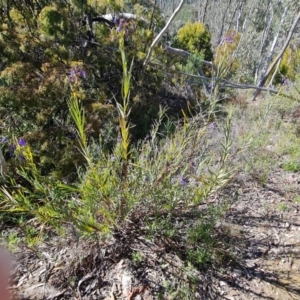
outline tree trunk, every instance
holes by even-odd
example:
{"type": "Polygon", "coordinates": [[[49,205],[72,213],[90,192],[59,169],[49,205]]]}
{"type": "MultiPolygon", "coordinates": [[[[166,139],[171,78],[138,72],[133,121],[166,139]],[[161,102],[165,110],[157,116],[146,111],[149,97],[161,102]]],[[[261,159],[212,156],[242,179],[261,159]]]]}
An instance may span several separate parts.
{"type": "MultiPolygon", "coordinates": [[[[268,69],[265,73],[266,74],[262,75],[261,79],[258,85],[258,87],[263,87],[273,69],[282,57],[289,44],[291,40],[296,27],[300,19],[300,12],[299,12],[292,25],[289,32],[285,42],[281,50],[275,59],[271,64],[268,69]]],[[[259,95],[260,91],[258,88],[253,95],[252,97],[252,101],[254,101],[258,95],[259,95]]]]}

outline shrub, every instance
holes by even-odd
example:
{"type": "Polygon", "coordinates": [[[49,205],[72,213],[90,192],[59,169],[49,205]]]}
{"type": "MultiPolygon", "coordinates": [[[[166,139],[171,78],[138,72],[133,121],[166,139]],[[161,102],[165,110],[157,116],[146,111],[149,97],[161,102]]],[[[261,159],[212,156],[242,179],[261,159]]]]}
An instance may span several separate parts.
{"type": "Polygon", "coordinates": [[[123,75],[122,86],[123,104],[117,104],[120,130],[119,137],[115,142],[112,154],[105,153],[102,149],[101,142],[88,145],[87,140],[85,114],[81,100],[74,91],[68,103],[71,115],[76,125],[76,136],[82,153],[87,163],[86,170],[80,170],[80,182],[75,186],[70,186],[52,178],[41,176],[37,167],[34,162],[32,151],[28,145],[23,146],[17,145],[16,154],[24,158],[18,173],[29,183],[29,187],[17,187],[11,190],[4,187],[1,189],[2,209],[14,212],[22,212],[37,217],[41,223],[48,223],[61,230],[63,224],[71,224],[82,234],[97,233],[103,238],[114,232],[130,229],[132,225],[142,222],[151,228],[151,223],[169,218],[173,215],[187,213],[195,210],[198,204],[227,183],[236,170],[228,164],[231,145],[230,136],[230,118],[228,118],[224,129],[225,139],[220,148],[210,147],[209,131],[206,126],[200,126],[200,116],[196,116],[189,121],[186,117],[183,123],[175,123],[172,132],[165,131],[164,137],[159,133],[165,112],[161,111],[158,120],[153,126],[149,137],[135,145],[131,142],[129,131],[130,127],[129,118],[130,111],[129,92],[132,76],[133,65],[127,66],[122,37],[120,47],[122,57],[123,75]]]}
{"type": "MultiPolygon", "coordinates": [[[[73,138],[75,130],[73,121],[69,117],[67,101],[75,90],[86,112],[86,131],[88,140],[98,139],[99,135],[106,132],[103,142],[107,151],[111,151],[117,134],[118,118],[116,109],[117,103],[123,102],[119,92],[122,79],[122,64],[118,49],[119,35],[126,33],[126,47],[129,59],[136,58],[132,74],[131,93],[132,123],[131,134],[135,140],[142,138],[149,132],[151,124],[159,111],[159,104],[155,97],[161,85],[163,75],[154,69],[141,71],[142,63],[147,47],[152,41],[153,33],[144,22],[132,20],[126,22],[123,32],[118,31],[117,26],[111,30],[101,23],[93,24],[96,44],[92,44],[87,41],[86,28],[82,19],[82,8],[86,9],[93,17],[97,15],[98,1],[68,1],[69,6],[65,5],[66,1],[56,1],[50,6],[45,1],[40,3],[26,2],[14,2],[9,6],[10,10],[0,15],[1,24],[0,31],[0,51],[2,59],[0,70],[0,117],[3,122],[0,134],[10,139],[14,137],[24,137],[34,150],[34,160],[44,175],[51,175],[67,177],[76,171],[76,167],[84,165],[78,149],[77,141],[73,138]]],[[[162,19],[158,10],[153,17],[153,25],[160,23],[162,19]]],[[[122,1],[112,1],[110,9],[122,8],[122,1]]],[[[7,155],[9,173],[13,176],[13,163],[7,155]]],[[[108,6],[103,0],[101,7],[105,12],[108,6]]]]}
{"type": "Polygon", "coordinates": [[[65,20],[62,15],[55,6],[47,6],[42,9],[42,10],[39,15],[38,19],[41,30],[44,33],[48,36],[53,36],[53,37],[57,36],[65,30],[67,29],[65,22],[65,20]]]}
{"type": "Polygon", "coordinates": [[[221,43],[217,46],[216,53],[214,63],[219,67],[220,75],[220,76],[224,76],[226,73],[230,73],[227,75],[233,74],[237,71],[240,65],[239,61],[238,60],[234,55],[235,50],[236,50],[240,40],[241,36],[242,35],[238,32],[233,31],[235,30],[230,30],[225,33],[225,34],[222,39],[221,43]]]}
{"type": "Polygon", "coordinates": [[[213,58],[213,54],[211,48],[211,38],[210,34],[205,25],[199,22],[193,23],[187,22],[184,26],[179,29],[177,35],[178,43],[182,49],[189,51],[193,54],[197,54],[202,53],[205,60],[211,61],[213,58]]]}
{"type": "Polygon", "coordinates": [[[300,63],[300,50],[298,49],[297,49],[293,51],[289,46],[284,53],[280,62],[279,67],[277,71],[275,70],[271,73],[270,78],[274,77],[274,79],[273,83],[276,84],[286,84],[286,80],[294,81],[297,73],[299,71],[300,63]],[[274,76],[274,72],[276,71],[275,78],[274,76]]]}

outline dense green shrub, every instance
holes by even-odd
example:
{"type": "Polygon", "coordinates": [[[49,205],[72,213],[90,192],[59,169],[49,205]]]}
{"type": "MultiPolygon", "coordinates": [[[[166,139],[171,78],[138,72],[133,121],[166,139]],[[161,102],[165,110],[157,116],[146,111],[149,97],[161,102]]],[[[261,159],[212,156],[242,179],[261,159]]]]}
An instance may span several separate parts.
{"type": "MultiPolygon", "coordinates": [[[[71,98],[67,103],[70,114],[76,126],[75,136],[82,156],[86,162],[86,170],[81,170],[79,183],[75,186],[66,185],[62,181],[55,178],[42,176],[34,160],[32,148],[22,139],[16,144],[15,153],[20,162],[18,174],[29,183],[28,187],[24,186],[10,189],[3,186],[0,190],[0,195],[2,199],[2,209],[12,212],[20,212],[37,217],[40,222],[51,224],[57,229],[62,229],[61,223],[71,224],[83,234],[99,233],[104,238],[107,234],[121,230],[125,230],[131,223],[150,220],[154,217],[170,216],[174,213],[193,210],[194,206],[226,184],[234,173],[234,168],[229,166],[229,156],[232,143],[230,139],[231,119],[228,118],[224,128],[224,141],[219,148],[209,147],[210,138],[207,134],[208,127],[200,125],[201,116],[197,116],[190,120],[185,118],[183,124],[175,124],[172,134],[167,131],[163,137],[159,131],[165,113],[161,110],[157,122],[152,127],[150,136],[137,144],[132,143],[130,136],[130,124],[129,117],[131,109],[130,94],[130,88],[132,80],[133,62],[128,65],[124,50],[124,36],[119,38],[122,66],[122,102],[117,104],[118,120],[120,131],[120,135],[113,148],[111,153],[104,152],[101,143],[88,144],[86,116],[83,105],[84,101],[79,97],[79,93],[74,89],[71,98]]],[[[11,178],[14,185],[15,180],[11,178]]]]}
{"type": "Polygon", "coordinates": [[[239,68],[240,67],[240,63],[239,61],[234,54],[234,53],[237,49],[241,37],[241,33],[237,32],[233,30],[228,30],[225,34],[221,42],[216,49],[216,53],[214,61],[215,65],[217,65],[220,71],[220,75],[225,76],[223,75],[228,74],[230,77],[230,74],[234,74],[239,68]]]}
{"type": "MultiPolygon", "coordinates": [[[[52,172],[54,176],[67,175],[76,172],[76,166],[83,164],[74,135],[75,129],[72,121],[69,117],[67,102],[75,91],[86,112],[86,132],[89,140],[97,139],[101,133],[104,137],[105,149],[110,151],[118,135],[116,104],[122,101],[120,93],[122,74],[122,66],[118,48],[119,36],[126,34],[126,47],[129,59],[136,58],[132,74],[131,104],[132,110],[131,118],[132,126],[131,133],[136,140],[145,136],[158,112],[159,104],[155,98],[162,82],[162,74],[153,69],[142,69],[142,61],[154,34],[145,21],[125,20],[119,19],[114,27],[108,28],[104,23],[96,22],[93,26],[95,44],[89,42],[83,13],[86,9],[92,17],[96,17],[98,11],[116,11],[124,9],[123,1],[102,2],[94,1],[68,1],[69,6],[62,0],[57,1],[23,2],[11,3],[9,11],[3,10],[0,16],[1,21],[0,32],[0,51],[2,58],[0,69],[0,117],[2,121],[1,135],[11,140],[15,137],[25,139],[34,150],[34,158],[45,175],[52,172]]],[[[161,26],[163,21],[158,10],[152,20],[152,25],[161,26]]],[[[143,6],[134,6],[132,11],[140,14],[143,6]]],[[[3,147],[7,160],[9,151],[7,142],[3,147]]]]}
{"type": "Polygon", "coordinates": [[[213,57],[213,53],[211,49],[211,38],[210,34],[205,25],[199,22],[193,23],[188,22],[182,27],[178,31],[177,35],[178,43],[181,48],[190,52],[193,54],[197,54],[202,53],[204,59],[208,61],[212,61],[213,57]]]}
{"type": "Polygon", "coordinates": [[[289,46],[284,53],[280,62],[278,70],[274,69],[270,77],[274,77],[274,72],[276,72],[273,83],[276,84],[285,84],[287,80],[294,81],[296,77],[296,75],[299,71],[300,65],[300,49],[298,49],[292,50],[289,46]]]}

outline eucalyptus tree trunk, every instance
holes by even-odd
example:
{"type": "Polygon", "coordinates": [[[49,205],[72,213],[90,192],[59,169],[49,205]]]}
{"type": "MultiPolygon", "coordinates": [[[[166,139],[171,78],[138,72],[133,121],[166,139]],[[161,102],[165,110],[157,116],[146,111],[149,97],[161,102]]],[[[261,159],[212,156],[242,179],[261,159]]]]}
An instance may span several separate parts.
{"type": "Polygon", "coordinates": [[[206,16],[208,4],[208,0],[203,1],[199,0],[199,20],[201,23],[205,23],[206,16]]]}
{"type": "Polygon", "coordinates": [[[244,6],[244,2],[242,1],[241,0],[237,7],[237,13],[236,22],[235,31],[238,32],[240,28],[240,24],[243,10],[244,6]]]}
{"type": "MultiPolygon", "coordinates": [[[[279,53],[274,60],[268,67],[267,71],[266,72],[262,74],[258,87],[263,87],[268,78],[271,73],[273,69],[282,57],[290,42],[292,38],[293,34],[300,19],[300,10],[294,21],[290,29],[287,37],[282,48],[279,53]]],[[[254,101],[258,95],[259,95],[260,91],[258,88],[255,93],[254,93],[252,97],[252,101],[254,101]]],[[[273,43],[274,45],[275,40],[275,38],[273,43]]],[[[272,51],[272,46],[271,49],[272,51]]]]}
{"type": "MultiPolygon", "coordinates": [[[[262,70],[260,78],[260,83],[263,79],[263,78],[265,75],[272,59],[274,55],[274,51],[278,41],[279,36],[283,23],[284,22],[287,10],[287,8],[286,6],[282,15],[281,21],[278,29],[277,32],[274,37],[273,42],[270,49],[269,54],[265,61],[264,66],[262,70]]],[[[268,26],[267,33],[265,34],[268,34],[270,28],[270,24],[271,24],[269,21],[268,26]]],[[[262,52],[261,51],[260,56],[262,55],[262,52]]],[[[272,20],[273,18],[273,17],[269,19],[272,20]]],[[[262,51],[262,47],[261,50],[262,51]]]]}
{"type": "MultiPolygon", "coordinates": [[[[255,73],[255,77],[254,82],[257,82],[257,78],[258,80],[260,66],[262,65],[263,57],[263,52],[265,45],[266,45],[273,19],[274,15],[274,11],[272,6],[271,5],[270,1],[269,0],[267,7],[267,11],[270,11],[270,15],[269,13],[268,15],[266,11],[266,18],[268,18],[267,26],[264,28],[263,33],[261,39],[259,50],[259,60],[256,66],[255,73]]],[[[268,66],[268,62],[264,65],[267,67],[268,66]]],[[[279,29],[278,32],[279,34],[279,29]]],[[[275,47],[274,43],[273,44],[275,47]]]]}
{"type": "Polygon", "coordinates": [[[225,24],[226,16],[228,15],[228,11],[231,4],[231,1],[233,0],[229,0],[225,10],[224,10],[222,18],[222,22],[221,27],[219,33],[218,40],[218,44],[220,44],[225,30],[224,27],[225,29],[225,24]]]}
{"type": "Polygon", "coordinates": [[[153,41],[149,49],[143,64],[145,66],[147,65],[150,59],[152,52],[154,48],[158,43],[161,39],[164,33],[167,31],[171,24],[173,20],[178,14],[182,8],[186,0],[181,0],[181,1],[178,6],[173,13],[167,22],[165,26],[159,33],[153,41]]]}

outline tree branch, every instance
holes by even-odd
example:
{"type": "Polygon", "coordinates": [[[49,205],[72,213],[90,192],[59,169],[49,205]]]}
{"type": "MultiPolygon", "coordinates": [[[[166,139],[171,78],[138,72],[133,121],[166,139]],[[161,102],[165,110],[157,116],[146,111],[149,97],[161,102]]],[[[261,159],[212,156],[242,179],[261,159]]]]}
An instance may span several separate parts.
{"type": "MultiPolygon", "coordinates": [[[[96,22],[100,22],[104,23],[111,28],[115,27],[114,18],[115,17],[126,19],[132,19],[136,20],[137,18],[138,17],[134,14],[130,13],[119,13],[116,15],[110,14],[100,15],[91,19],[91,23],[96,22]]],[[[87,20],[86,18],[81,21],[82,26],[87,24],[87,20]]],[[[146,20],[142,17],[138,19],[144,22],[146,22],[146,20]]]]}
{"type": "MultiPolygon", "coordinates": [[[[185,58],[187,58],[192,55],[190,52],[180,49],[167,46],[164,46],[164,51],[168,53],[169,54],[182,57],[185,58]]],[[[215,71],[217,71],[217,67],[211,62],[205,60],[201,60],[202,63],[210,67],[215,71]]]]}
{"type": "MultiPolygon", "coordinates": [[[[175,71],[175,72],[180,74],[186,76],[197,79],[199,79],[202,81],[211,82],[215,82],[217,81],[221,83],[222,84],[221,87],[230,87],[238,89],[259,89],[260,91],[264,91],[269,92],[274,94],[278,94],[279,92],[280,91],[271,88],[259,87],[255,85],[245,84],[241,84],[232,82],[226,79],[222,79],[215,77],[209,77],[198,75],[190,74],[183,72],[179,71],[175,71]]],[[[163,66],[161,64],[153,62],[150,63],[153,65],[163,66]]],[[[285,95],[286,96],[288,97],[289,96],[285,95]]]]}
{"type": "MultiPolygon", "coordinates": [[[[266,80],[260,82],[260,85],[241,84],[232,82],[228,80],[214,77],[207,77],[202,74],[198,75],[189,74],[182,72],[177,72],[186,76],[199,79],[206,82],[213,82],[217,81],[221,83],[220,87],[229,87],[239,89],[254,89],[257,91],[254,93],[255,97],[262,91],[271,92],[269,93],[278,94],[279,91],[271,88],[267,88],[263,87],[264,84],[271,71],[281,58],[289,43],[292,37],[294,31],[297,24],[300,19],[300,13],[299,13],[292,26],[289,32],[289,34],[283,47],[277,57],[270,66],[264,78],[266,80]]],[[[168,28],[173,20],[180,10],[184,4],[185,0],[181,0],[179,5],[170,18],[165,26],[154,40],[151,45],[149,49],[148,53],[144,62],[144,67],[148,62],[149,60],[154,47],[155,47],[160,40],[162,36],[168,28]]],[[[108,14],[92,18],[90,22],[88,19],[82,21],[86,24],[91,22],[105,22],[112,27],[116,25],[112,21],[114,17],[112,14],[108,14]]],[[[192,55],[190,52],[180,49],[164,45],[164,51],[169,54],[182,57],[187,58],[192,55]]],[[[129,19],[136,19],[136,15],[129,13],[122,13],[117,16],[129,19]]],[[[217,71],[217,68],[211,61],[201,60],[202,63],[210,67],[215,71],[217,71]]],[[[94,41],[90,41],[94,44],[101,46],[94,41]]],[[[151,62],[151,64],[156,65],[162,65],[160,64],[151,62]]],[[[111,50],[115,51],[118,49],[111,48],[111,50]]],[[[92,25],[88,24],[90,29],[92,25]]]]}
{"type": "Polygon", "coordinates": [[[194,78],[202,79],[203,80],[213,82],[218,81],[222,84],[221,87],[230,87],[238,89],[258,89],[261,91],[266,91],[274,94],[278,94],[280,92],[276,90],[271,88],[269,88],[259,87],[255,85],[235,83],[225,79],[221,79],[214,77],[209,77],[197,75],[190,74],[182,72],[179,72],[180,74],[194,78]]]}
{"type": "Polygon", "coordinates": [[[143,65],[146,66],[151,56],[152,52],[154,48],[160,40],[161,39],[163,35],[169,27],[171,23],[176,16],[179,12],[183,6],[185,0],[181,0],[180,4],[178,6],[174,12],[171,16],[164,28],[161,31],[154,40],[151,45],[149,49],[143,65]]]}

